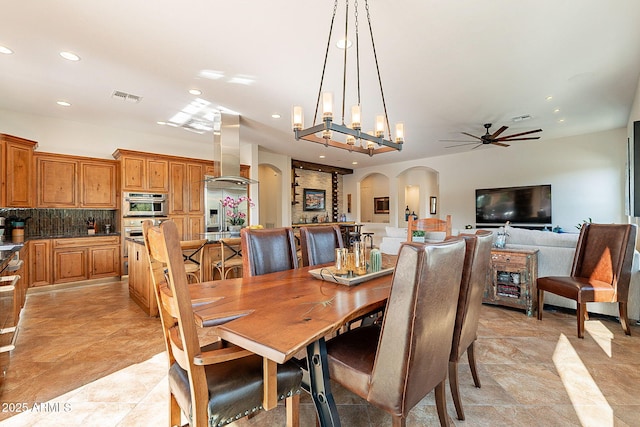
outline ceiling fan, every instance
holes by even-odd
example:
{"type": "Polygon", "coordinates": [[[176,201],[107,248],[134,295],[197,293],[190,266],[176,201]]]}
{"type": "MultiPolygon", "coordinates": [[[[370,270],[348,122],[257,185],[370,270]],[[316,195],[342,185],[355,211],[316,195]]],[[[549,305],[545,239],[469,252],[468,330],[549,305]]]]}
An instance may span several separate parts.
{"type": "MultiPolygon", "coordinates": [[[[477,148],[483,145],[487,145],[491,144],[504,147],[509,147],[509,145],[503,142],[540,139],[540,136],[530,137],[522,137],[522,136],[543,131],[542,129],[538,129],[500,137],[503,132],[509,128],[507,126],[503,126],[492,134],[488,133],[492,125],[490,122],[483,125],[487,132],[481,136],[476,136],[466,132],[461,132],[462,134],[478,140],[478,141],[444,147],[447,148],[453,148],[468,145],[476,144],[477,145],[471,149],[477,148]]],[[[445,140],[441,141],[460,142],[464,142],[466,141],[445,140]]]]}

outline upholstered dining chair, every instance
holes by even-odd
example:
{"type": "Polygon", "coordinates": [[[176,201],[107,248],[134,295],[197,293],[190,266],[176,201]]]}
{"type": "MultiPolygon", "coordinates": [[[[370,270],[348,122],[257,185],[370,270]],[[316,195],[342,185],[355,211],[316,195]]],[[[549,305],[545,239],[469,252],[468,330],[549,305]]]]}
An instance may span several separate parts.
{"type": "Polygon", "coordinates": [[[382,324],[356,328],[327,341],[327,353],[330,378],[392,416],[393,426],[405,426],[409,411],[434,388],[437,411],[442,426],[449,426],[449,417],[446,410],[445,387],[465,252],[465,244],[462,238],[434,244],[404,243],[401,247],[382,324]]]}
{"type": "Polygon", "coordinates": [[[196,283],[202,282],[202,276],[203,272],[201,267],[203,262],[204,246],[209,242],[205,239],[198,239],[194,240],[189,240],[181,241],[180,244],[183,256],[187,277],[192,279],[196,283]]]}
{"type": "Polygon", "coordinates": [[[291,269],[298,268],[298,260],[296,252],[296,245],[292,227],[284,227],[283,228],[263,229],[253,229],[243,228],[241,231],[241,238],[243,266],[243,275],[250,277],[280,271],[291,269]]]}
{"type": "Polygon", "coordinates": [[[602,224],[584,223],[581,229],[577,245],[570,276],[558,276],[542,277],[537,279],[538,310],[538,320],[542,320],[542,315],[544,300],[544,292],[550,292],[574,300],[577,304],[577,332],[579,339],[584,337],[584,319],[588,316],[586,304],[590,302],[618,302],[620,322],[626,335],[631,334],[627,312],[627,305],[631,272],[636,236],[636,226],[632,224],[602,224]]]}
{"type": "MultiPolygon", "coordinates": [[[[261,408],[263,396],[263,358],[243,349],[220,340],[202,348],[197,333],[177,228],[173,221],[165,221],[158,227],[154,227],[150,221],[145,221],[143,226],[145,243],[149,256],[149,261],[169,362],[170,419],[169,426],[182,425],[180,409],[191,426],[199,427],[224,425],[255,413],[261,408]]],[[[276,377],[278,394],[282,400],[286,395],[287,415],[287,424],[297,426],[299,422],[299,396],[302,373],[299,367],[291,363],[278,365],[276,377]]]]}
{"type": "Polygon", "coordinates": [[[466,241],[466,252],[458,300],[452,345],[449,361],[449,383],[458,420],[465,420],[459,389],[458,374],[458,364],[461,357],[466,352],[475,387],[481,387],[476,364],[474,346],[477,336],[478,324],[485,286],[489,279],[491,260],[491,251],[493,236],[492,232],[479,230],[475,235],[465,234],[459,234],[466,241]]]}
{"type": "Polygon", "coordinates": [[[422,231],[429,232],[436,231],[445,232],[445,236],[452,236],[452,230],[451,215],[447,215],[444,221],[437,218],[426,218],[414,219],[413,216],[409,216],[407,231],[408,232],[407,241],[413,241],[413,231],[422,231]]]}
{"type": "Polygon", "coordinates": [[[311,266],[333,262],[335,262],[335,249],[344,247],[341,229],[336,225],[329,225],[325,226],[300,227],[300,243],[302,255],[302,266],[311,266]]]}

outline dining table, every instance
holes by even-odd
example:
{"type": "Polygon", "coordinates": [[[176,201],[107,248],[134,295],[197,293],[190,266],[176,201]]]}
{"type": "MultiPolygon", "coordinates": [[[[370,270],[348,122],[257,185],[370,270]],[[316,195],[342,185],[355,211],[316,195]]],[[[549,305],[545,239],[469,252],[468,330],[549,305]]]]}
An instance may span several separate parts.
{"type": "Polygon", "coordinates": [[[383,308],[389,295],[392,281],[392,269],[387,269],[385,274],[373,274],[373,278],[357,284],[341,284],[316,278],[310,272],[315,269],[330,269],[330,265],[305,267],[257,276],[211,281],[190,285],[190,289],[196,322],[201,326],[211,326],[218,337],[263,357],[264,379],[263,407],[267,410],[276,407],[278,402],[276,378],[277,365],[292,359],[296,360],[303,370],[303,388],[310,393],[316,407],[320,426],[341,426],[330,385],[326,351],[326,340],[337,333],[346,324],[383,308]]]}

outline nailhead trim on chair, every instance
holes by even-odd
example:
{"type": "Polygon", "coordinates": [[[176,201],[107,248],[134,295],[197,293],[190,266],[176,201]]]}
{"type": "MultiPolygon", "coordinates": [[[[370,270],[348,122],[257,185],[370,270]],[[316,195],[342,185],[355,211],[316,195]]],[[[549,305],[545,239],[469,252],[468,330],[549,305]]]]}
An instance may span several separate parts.
{"type": "MultiPolygon", "coordinates": [[[[257,406],[259,407],[254,407],[250,410],[246,410],[244,414],[240,413],[233,417],[233,416],[225,420],[219,421],[216,427],[221,427],[225,425],[229,424],[247,416],[251,413],[253,413],[264,409],[262,405],[257,406]]],[[[290,397],[294,394],[300,394],[301,390],[299,389],[294,392],[287,392],[286,397],[290,397]]],[[[280,395],[278,400],[282,400],[285,398],[285,395],[280,395]]]]}

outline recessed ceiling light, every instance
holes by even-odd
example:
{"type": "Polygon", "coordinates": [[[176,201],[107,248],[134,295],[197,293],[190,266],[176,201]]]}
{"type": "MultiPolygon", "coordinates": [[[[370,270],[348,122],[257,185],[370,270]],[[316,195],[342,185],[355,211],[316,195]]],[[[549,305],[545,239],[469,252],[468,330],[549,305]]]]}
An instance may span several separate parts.
{"type": "Polygon", "coordinates": [[[64,52],[60,52],[60,56],[70,61],[79,61],[80,59],[80,57],[74,53],[67,51],[62,51],[64,52]]]}
{"type": "Polygon", "coordinates": [[[282,117],[280,116],[282,115],[275,113],[270,116],[274,119],[279,119],[282,117]]]}
{"type": "Polygon", "coordinates": [[[563,118],[562,118],[558,120],[558,123],[562,123],[566,120],[563,118]]]}
{"type": "Polygon", "coordinates": [[[197,96],[202,94],[202,91],[201,91],[197,89],[190,89],[189,92],[190,94],[195,95],[197,96]]]}
{"type": "Polygon", "coordinates": [[[550,95],[545,98],[547,102],[548,101],[551,101],[553,98],[554,97],[550,95]]]}
{"type": "Polygon", "coordinates": [[[350,48],[352,46],[352,42],[350,40],[346,39],[341,39],[336,42],[336,46],[340,49],[345,49],[345,47],[346,45],[346,48],[350,48]]]}
{"type": "Polygon", "coordinates": [[[202,70],[199,72],[199,76],[205,78],[212,80],[216,80],[221,78],[224,77],[224,72],[213,70],[202,70]]]}
{"type": "Polygon", "coordinates": [[[61,100],[56,102],[59,106],[68,107],[72,105],[68,102],[64,101],[62,101],[61,100]]]}
{"type": "Polygon", "coordinates": [[[0,53],[5,54],[12,54],[13,52],[12,50],[7,47],[3,46],[0,45],[0,53]]]}
{"type": "Polygon", "coordinates": [[[156,123],[159,125],[167,125],[167,123],[163,121],[157,121],[156,123]]]}
{"type": "Polygon", "coordinates": [[[356,165],[359,163],[357,161],[353,161],[352,164],[352,165],[356,165]]]}
{"type": "Polygon", "coordinates": [[[560,109],[558,108],[556,108],[552,111],[555,113],[559,113],[560,111],[560,109]]]}
{"type": "Polygon", "coordinates": [[[327,157],[325,155],[321,155],[320,154],[319,158],[323,159],[327,157]]]}

